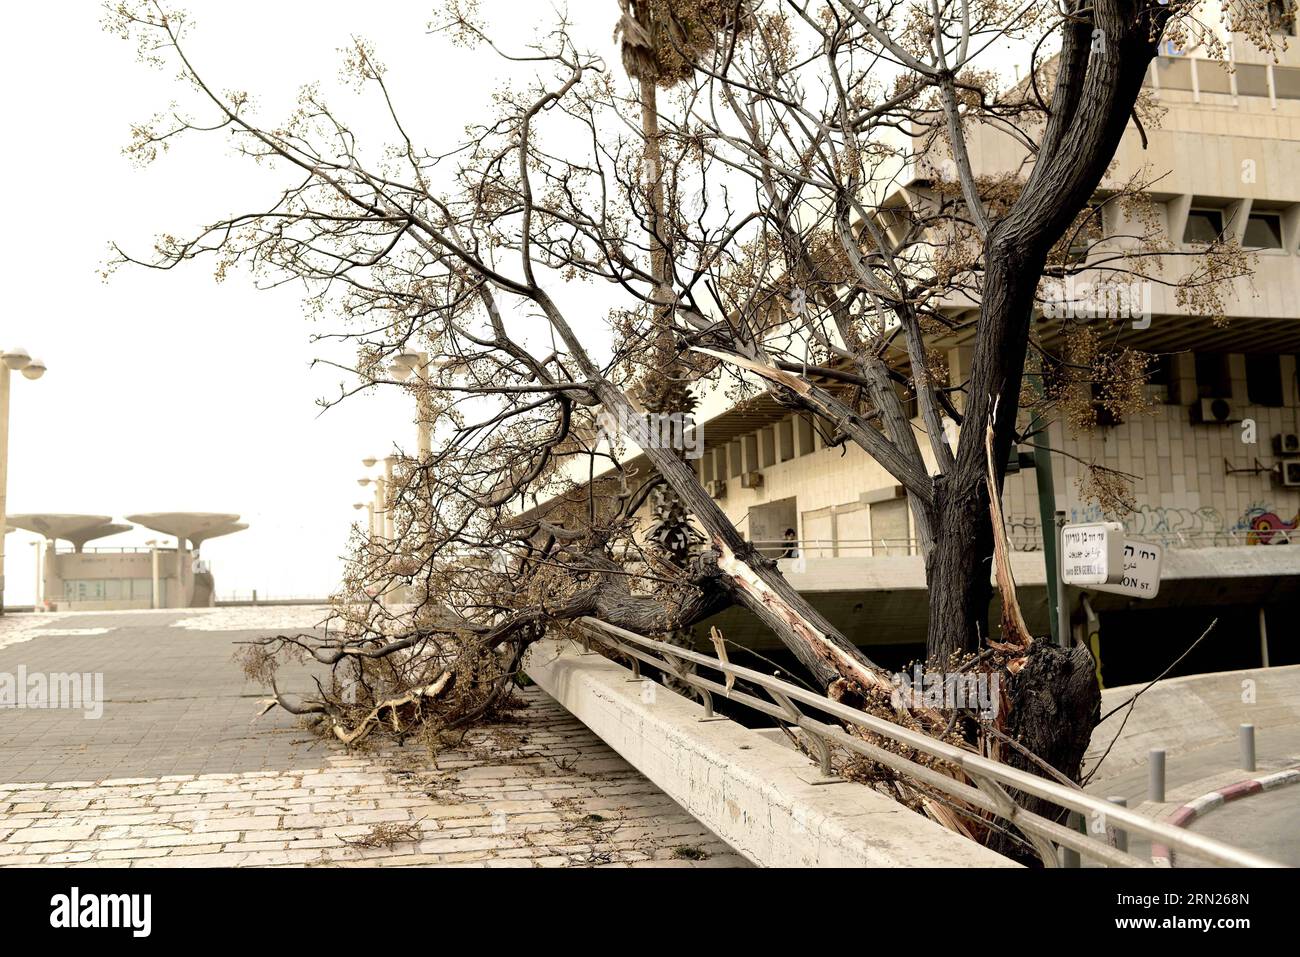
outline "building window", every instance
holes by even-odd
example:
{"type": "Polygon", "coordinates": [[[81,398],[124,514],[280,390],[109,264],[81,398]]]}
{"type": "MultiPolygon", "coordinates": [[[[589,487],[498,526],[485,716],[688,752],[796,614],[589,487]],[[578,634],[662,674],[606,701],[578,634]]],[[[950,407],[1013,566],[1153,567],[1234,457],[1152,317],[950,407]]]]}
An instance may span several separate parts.
{"type": "Polygon", "coordinates": [[[1259,212],[1252,212],[1248,218],[1243,244],[1246,248],[1265,249],[1282,249],[1282,234],[1281,217],[1278,213],[1259,212]]]}
{"type": "MultiPolygon", "coordinates": [[[[138,602],[148,602],[152,595],[152,578],[140,579],[64,579],[64,599],[71,602],[104,601],[117,601],[132,600],[138,602]]],[[[165,596],[166,584],[165,580],[160,580],[160,600],[165,596]]]]}
{"type": "Polygon", "coordinates": [[[1255,354],[1246,356],[1246,379],[1248,400],[1250,404],[1269,407],[1281,407],[1283,403],[1283,389],[1280,356],[1273,354],[1255,354]]]}
{"type": "Polygon", "coordinates": [[[1276,34],[1295,35],[1295,16],[1293,0],[1269,0],[1267,9],[1270,32],[1276,34]]]}
{"type": "Polygon", "coordinates": [[[1189,211],[1182,241],[1186,243],[1198,243],[1211,244],[1218,241],[1223,232],[1223,215],[1221,210],[1213,209],[1193,209],[1189,211]]]}
{"type": "Polygon", "coordinates": [[[1197,353],[1195,357],[1195,370],[1198,394],[1198,398],[1232,398],[1231,378],[1227,353],[1197,353]]]}

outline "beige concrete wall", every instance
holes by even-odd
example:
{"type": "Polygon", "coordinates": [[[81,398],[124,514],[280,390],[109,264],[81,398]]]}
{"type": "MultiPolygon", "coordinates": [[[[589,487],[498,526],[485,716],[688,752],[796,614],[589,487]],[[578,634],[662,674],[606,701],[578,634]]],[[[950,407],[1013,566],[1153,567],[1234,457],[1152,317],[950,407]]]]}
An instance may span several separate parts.
{"type": "MultiPolygon", "coordinates": [[[[1272,467],[1280,460],[1272,448],[1275,434],[1300,431],[1300,398],[1296,389],[1296,356],[1282,356],[1285,406],[1276,409],[1248,403],[1243,362],[1235,355],[1229,362],[1233,375],[1233,405],[1242,417],[1255,420],[1257,443],[1243,444],[1241,424],[1205,425],[1191,423],[1191,404],[1156,404],[1153,414],[1084,435],[1065,435],[1060,424],[1051,426],[1050,446],[1070,454],[1053,456],[1056,507],[1066,510],[1072,522],[1100,519],[1100,510],[1081,493],[1078,482],[1086,469],[1082,463],[1095,462],[1139,476],[1134,492],[1139,511],[1124,519],[1133,535],[1186,536],[1186,544],[1227,544],[1263,515],[1289,524],[1300,514],[1300,489],[1281,487],[1270,473],[1228,473],[1225,461],[1235,468],[1272,467]]],[[[866,499],[886,497],[897,483],[882,467],[855,445],[839,449],[820,449],[762,469],[763,481],[759,488],[745,489],[734,479],[729,479],[720,506],[746,533],[749,508],[794,496],[801,540],[830,537],[834,528],[840,540],[882,537],[872,525],[866,499]]],[[[1030,469],[1007,476],[1003,503],[1013,538],[1036,536],[1040,531],[1036,473],[1030,469]]],[[[840,549],[841,556],[867,553],[840,549]]],[[[914,421],[923,450],[927,443],[914,421]]]]}
{"type": "MultiPolygon", "coordinates": [[[[120,598],[108,600],[65,600],[64,581],[77,580],[130,579],[152,581],[152,555],[148,552],[87,551],[81,553],[69,552],[54,554],[46,559],[45,598],[54,603],[57,610],[101,610],[147,608],[152,607],[150,598],[120,598]]],[[[192,554],[186,551],[183,556],[183,576],[178,585],[175,549],[165,549],[158,552],[159,575],[167,602],[166,607],[189,607],[193,585],[192,554]]]]}
{"type": "MultiPolygon", "coordinates": [[[[1234,468],[1275,465],[1279,460],[1272,448],[1273,435],[1300,429],[1300,405],[1293,396],[1285,408],[1268,408],[1246,404],[1243,379],[1234,379],[1234,396],[1241,395],[1240,413],[1256,421],[1258,442],[1254,445],[1243,444],[1241,425],[1192,425],[1187,405],[1159,405],[1155,414],[1084,436],[1064,438],[1061,425],[1053,425],[1050,436],[1051,447],[1065,449],[1084,462],[1095,462],[1140,476],[1134,487],[1138,511],[1124,518],[1126,526],[1134,535],[1186,535],[1188,542],[1207,541],[1217,532],[1244,532],[1258,517],[1270,515],[1290,523],[1300,514],[1300,489],[1280,487],[1270,474],[1228,473],[1226,462],[1234,468]]],[[[1079,492],[1078,481],[1086,467],[1075,459],[1053,455],[1054,484],[1058,507],[1066,510],[1072,522],[1099,519],[1100,511],[1079,492]]],[[[1036,527],[1039,508],[1035,473],[1028,470],[1007,478],[1004,490],[1005,513],[1013,528],[1036,527]]],[[[1291,366],[1290,381],[1294,383],[1294,357],[1287,356],[1283,367],[1291,366]]]]}

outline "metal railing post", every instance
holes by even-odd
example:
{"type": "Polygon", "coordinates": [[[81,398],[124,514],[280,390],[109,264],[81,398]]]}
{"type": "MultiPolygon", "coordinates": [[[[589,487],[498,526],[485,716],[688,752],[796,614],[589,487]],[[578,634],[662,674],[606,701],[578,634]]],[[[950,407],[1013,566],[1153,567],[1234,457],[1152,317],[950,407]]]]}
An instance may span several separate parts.
{"type": "MultiPolygon", "coordinates": [[[[1061,867],[1066,868],[1079,868],[1081,864],[1081,855],[1076,849],[1063,846],[1061,850],[1061,867]]],[[[1067,816],[1066,826],[1073,831],[1085,833],[1083,826],[1083,816],[1075,811],[1070,811],[1067,816]]]]}
{"type": "MultiPolygon", "coordinates": [[[[1128,849],[1128,835],[1126,830],[1112,825],[1108,823],[1106,828],[1110,844],[1118,850],[1126,853],[1128,849]]],[[[1120,807],[1127,808],[1128,804],[1127,798],[1120,796],[1107,796],[1107,801],[1120,807]]]]}

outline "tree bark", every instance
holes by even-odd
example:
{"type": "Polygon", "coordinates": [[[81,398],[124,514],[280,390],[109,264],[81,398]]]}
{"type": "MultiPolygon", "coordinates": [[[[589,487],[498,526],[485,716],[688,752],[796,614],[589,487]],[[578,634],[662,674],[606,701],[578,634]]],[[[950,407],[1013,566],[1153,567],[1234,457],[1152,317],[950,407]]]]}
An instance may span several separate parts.
{"type": "Polygon", "coordinates": [[[952,473],[936,484],[936,543],[927,566],[930,606],[926,656],[943,662],[953,655],[977,650],[988,618],[993,537],[989,507],[987,455],[983,440],[984,425],[996,407],[993,448],[994,468],[1000,489],[1013,439],[1035,290],[1046,258],[1046,248],[1026,253],[1009,246],[999,233],[1000,225],[991,233],[985,248],[986,290],[977,327],[965,423],[952,473]]]}

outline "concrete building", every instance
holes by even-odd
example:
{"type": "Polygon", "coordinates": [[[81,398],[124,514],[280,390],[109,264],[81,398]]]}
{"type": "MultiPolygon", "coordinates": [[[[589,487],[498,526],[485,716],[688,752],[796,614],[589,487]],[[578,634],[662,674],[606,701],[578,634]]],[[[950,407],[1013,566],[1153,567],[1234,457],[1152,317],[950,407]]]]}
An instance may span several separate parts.
{"type": "Polygon", "coordinates": [[[113,523],[108,516],[61,514],[8,515],[9,524],[44,536],[42,586],[46,610],[104,610],[203,607],[213,605],[216,596],[211,572],[197,556],[203,541],[247,528],[234,513],[149,513],[129,516],[129,521],[176,538],[175,547],[89,547],[86,543],[132,529],[134,525],[113,523]],[[72,548],[59,548],[60,541],[69,543],[72,548]]]}
{"type": "MultiPolygon", "coordinates": [[[[1259,254],[1253,281],[1238,281],[1227,300],[1226,326],[1187,310],[1165,286],[1150,284],[1150,320],[1126,325],[1119,343],[1158,356],[1150,387],[1156,414],[1108,424],[1087,437],[1075,437],[1054,423],[1048,439],[1053,455],[1054,504],[1073,521],[1098,520],[1102,513],[1079,494],[1080,459],[1137,474],[1137,510],[1123,519],[1129,535],[1167,546],[1161,590],[1154,602],[1070,590],[1075,634],[1091,639],[1105,666],[1107,685],[1153,677],[1217,618],[1215,636],[1184,663],[1183,671],[1300,662],[1300,316],[1300,47],[1294,41],[1276,62],[1234,37],[1234,71],[1194,50],[1167,49],[1150,71],[1147,87],[1165,113],[1146,150],[1131,125],[1097,199],[1103,199],[1142,165],[1165,174],[1151,193],[1164,232],[1176,247],[1225,229],[1259,254]]],[[[827,449],[813,424],[763,395],[735,406],[707,396],[700,415],[705,452],[697,462],[699,477],[748,538],[783,554],[783,532],[794,528],[802,560],[781,562],[791,582],[854,641],[874,647],[877,661],[906,660],[923,646],[925,626],[924,571],[903,489],[857,446],[827,449]]],[[[1037,482],[1029,469],[1007,475],[1004,499],[1022,605],[1031,627],[1041,634],[1049,628],[1037,482]]],[[[968,131],[976,176],[1023,168],[1024,146],[991,125],[968,131]]],[[[922,204],[949,158],[931,152],[899,176],[888,204],[922,204]]],[[[963,333],[932,341],[947,357],[951,383],[966,379],[974,322],[963,333]]],[[[720,624],[731,638],[761,645],[764,633],[743,610],[721,615],[720,624]]],[[[1106,209],[1099,252],[1131,231],[1119,212],[1106,209]]],[[[1060,321],[1040,318],[1035,333],[1049,346],[1059,337],[1060,321]]],[[[946,305],[952,316],[974,318],[978,306],[957,300],[946,305]]],[[[1188,261],[1164,256],[1165,279],[1187,271],[1188,261]]]]}

